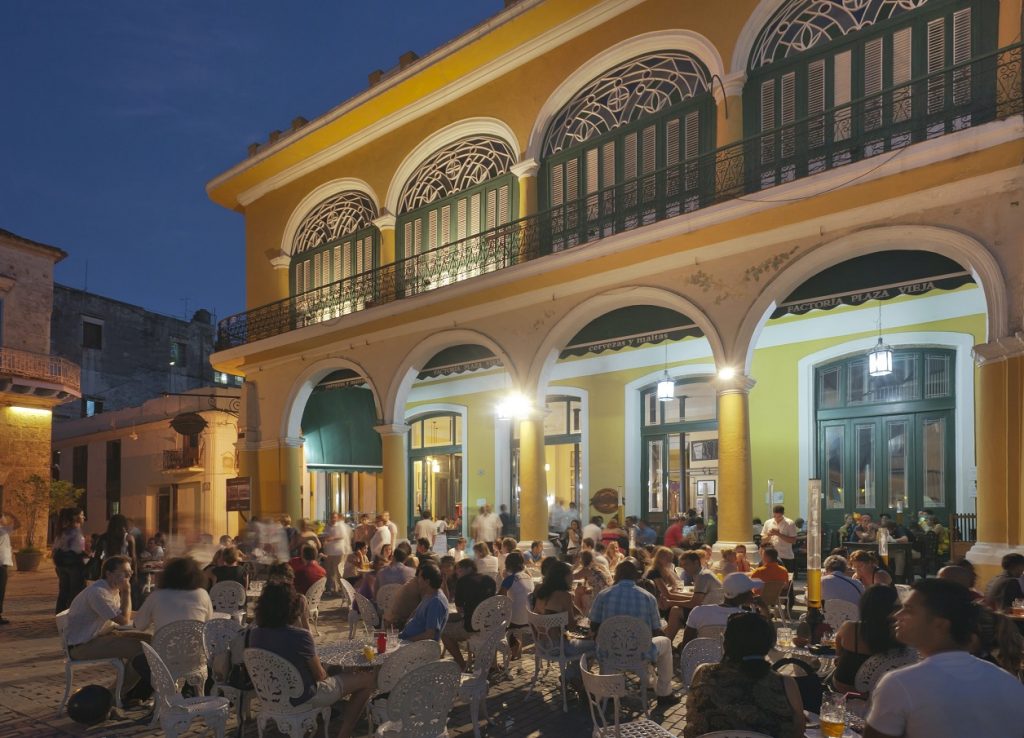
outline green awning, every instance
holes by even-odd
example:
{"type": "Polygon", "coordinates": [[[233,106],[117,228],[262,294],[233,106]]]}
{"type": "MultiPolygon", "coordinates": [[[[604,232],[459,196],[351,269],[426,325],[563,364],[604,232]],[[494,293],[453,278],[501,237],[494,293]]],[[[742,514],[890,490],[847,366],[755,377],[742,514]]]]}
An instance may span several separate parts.
{"type": "Polygon", "coordinates": [[[308,467],[328,469],[339,471],[360,471],[379,470],[382,466],[381,438],[374,428],[378,423],[372,393],[369,389],[358,387],[345,387],[338,389],[315,390],[310,396],[303,414],[301,425],[305,442],[306,462],[308,467]]]}
{"type": "Polygon", "coordinates": [[[590,322],[574,336],[560,354],[560,358],[600,353],[668,341],[678,341],[688,337],[700,337],[704,333],[689,318],[671,309],[648,305],[635,305],[611,311],[590,322]]]}

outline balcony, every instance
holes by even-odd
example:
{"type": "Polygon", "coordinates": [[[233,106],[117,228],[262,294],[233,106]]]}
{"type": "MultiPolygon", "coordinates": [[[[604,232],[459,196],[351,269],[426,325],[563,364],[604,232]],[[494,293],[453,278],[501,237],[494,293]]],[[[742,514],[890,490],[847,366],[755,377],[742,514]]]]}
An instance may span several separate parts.
{"type": "Polygon", "coordinates": [[[56,405],[72,397],[80,397],[80,369],[78,365],[65,359],[47,354],[41,354],[0,346],[0,394],[7,394],[22,398],[32,404],[56,405]]]}
{"type": "Polygon", "coordinates": [[[201,461],[202,452],[200,448],[183,448],[185,449],[163,450],[163,464],[162,468],[164,472],[191,472],[202,471],[203,467],[201,461]]]}
{"type": "Polygon", "coordinates": [[[218,324],[217,350],[224,350],[413,296],[697,210],[908,147],[913,144],[1022,113],[1024,106],[1021,69],[1022,45],[1011,46],[722,147],[509,224],[226,318],[218,324]]]}

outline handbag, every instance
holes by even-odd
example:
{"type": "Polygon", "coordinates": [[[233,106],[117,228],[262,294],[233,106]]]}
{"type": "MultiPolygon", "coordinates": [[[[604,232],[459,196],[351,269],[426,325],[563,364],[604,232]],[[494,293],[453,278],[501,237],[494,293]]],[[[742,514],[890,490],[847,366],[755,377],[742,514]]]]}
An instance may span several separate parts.
{"type": "MultiPolygon", "coordinates": [[[[230,686],[241,691],[252,691],[254,688],[244,661],[236,663],[232,663],[228,673],[226,683],[230,686]]],[[[249,648],[249,638],[250,630],[246,629],[244,637],[244,647],[249,648]]]]}
{"type": "Polygon", "coordinates": [[[793,677],[797,684],[803,703],[803,709],[816,714],[820,711],[824,689],[823,681],[818,675],[813,667],[805,661],[796,658],[786,657],[772,664],[772,670],[778,672],[782,666],[792,665],[804,673],[793,677]]]}

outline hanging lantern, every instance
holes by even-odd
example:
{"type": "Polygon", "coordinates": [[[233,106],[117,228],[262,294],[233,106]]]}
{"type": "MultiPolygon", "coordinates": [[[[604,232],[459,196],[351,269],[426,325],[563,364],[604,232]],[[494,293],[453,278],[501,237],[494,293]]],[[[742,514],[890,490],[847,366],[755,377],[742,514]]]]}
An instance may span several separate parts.
{"type": "Polygon", "coordinates": [[[664,374],[663,379],[658,382],[656,393],[657,399],[662,402],[670,401],[675,399],[675,381],[668,377],[667,370],[664,374]]]}
{"type": "Polygon", "coordinates": [[[880,335],[877,344],[868,355],[868,368],[870,376],[875,377],[886,376],[892,373],[893,369],[893,351],[888,345],[884,344],[883,340],[880,335]]]}

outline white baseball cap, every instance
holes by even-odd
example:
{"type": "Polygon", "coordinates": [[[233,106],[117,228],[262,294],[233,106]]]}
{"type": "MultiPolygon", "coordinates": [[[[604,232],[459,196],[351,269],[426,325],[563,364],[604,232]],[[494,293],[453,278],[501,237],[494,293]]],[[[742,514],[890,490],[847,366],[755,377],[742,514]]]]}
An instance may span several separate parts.
{"type": "Polygon", "coordinates": [[[736,572],[726,576],[723,582],[724,593],[727,598],[732,599],[740,595],[750,591],[763,588],[764,584],[761,580],[753,579],[744,573],[736,572]]]}

